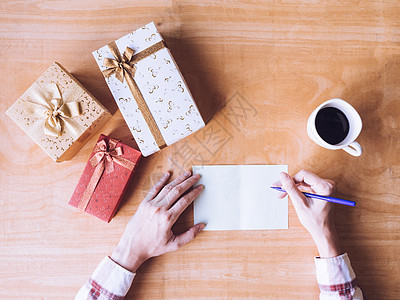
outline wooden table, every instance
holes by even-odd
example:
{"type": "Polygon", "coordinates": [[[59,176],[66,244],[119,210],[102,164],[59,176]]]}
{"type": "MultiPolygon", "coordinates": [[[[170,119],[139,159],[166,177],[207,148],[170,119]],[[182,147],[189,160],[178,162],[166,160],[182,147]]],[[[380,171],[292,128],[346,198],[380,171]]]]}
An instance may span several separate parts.
{"type": "MultiPolygon", "coordinates": [[[[97,1],[66,1],[2,0],[0,7],[0,83],[0,137],[3,146],[0,151],[1,188],[0,299],[72,298],[103,257],[111,252],[146,191],[162,171],[171,170],[176,173],[195,164],[288,164],[292,174],[304,168],[336,181],[341,196],[357,201],[357,208],[337,206],[337,225],[344,247],[349,254],[360,285],[368,299],[399,299],[400,269],[400,101],[400,5],[397,0],[385,1],[287,1],[97,1]],[[67,205],[97,137],[92,137],[71,161],[56,164],[3,113],[38,77],[54,61],[60,62],[114,114],[112,120],[100,131],[130,143],[132,138],[90,52],[153,20],[166,40],[208,124],[203,130],[143,160],[115,218],[108,225],[67,205]],[[344,98],[360,112],[364,126],[358,140],[365,150],[360,158],[353,157],[342,151],[326,150],[313,143],[306,135],[306,120],[314,108],[324,101],[336,97],[344,98]]],[[[127,299],[220,299],[247,298],[316,299],[319,292],[315,279],[313,258],[317,253],[312,240],[297,218],[293,206],[289,203],[289,230],[204,232],[193,242],[180,250],[149,261],[141,266],[127,299]]],[[[178,231],[186,228],[193,223],[192,206],[179,221],[178,231]]]]}

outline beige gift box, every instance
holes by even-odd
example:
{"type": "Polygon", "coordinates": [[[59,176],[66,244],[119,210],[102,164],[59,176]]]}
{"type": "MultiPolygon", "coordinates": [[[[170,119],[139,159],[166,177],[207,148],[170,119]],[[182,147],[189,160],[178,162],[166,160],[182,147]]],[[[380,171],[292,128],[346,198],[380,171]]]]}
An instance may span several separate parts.
{"type": "Polygon", "coordinates": [[[38,79],[5,113],[27,134],[55,161],[63,161],[71,159],[83,145],[90,135],[102,127],[108,120],[111,116],[107,109],[96,100],[74,77],[58,63],[54,62],[38,79]]]}

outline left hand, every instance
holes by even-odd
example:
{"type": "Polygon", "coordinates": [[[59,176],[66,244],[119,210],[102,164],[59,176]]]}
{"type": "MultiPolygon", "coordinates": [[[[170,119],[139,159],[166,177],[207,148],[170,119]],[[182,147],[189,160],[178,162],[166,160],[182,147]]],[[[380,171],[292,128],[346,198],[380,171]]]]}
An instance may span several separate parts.
{"type": "Polygon", "coordinates": [[[167,252],[176,250],[193,240],[197,235],[205,226],[205,224],[199,224],[195,225],[185,232],[179,235],[175,235],[172,231],[171,228],[182,213],[193,201],[200,193],[204,188],[201,184],[185,195],[181,196],[201,178],[198,174],[191,176],[191,171],[187,171],[165,186],[171,173],[168,172],[156,183],[142,202],[137,211],[128,223],[124,233],[118,245],[111,255],[111,259],[123,267],[134,273],[143,262],[152,257],[158,256],[167,252]]]}

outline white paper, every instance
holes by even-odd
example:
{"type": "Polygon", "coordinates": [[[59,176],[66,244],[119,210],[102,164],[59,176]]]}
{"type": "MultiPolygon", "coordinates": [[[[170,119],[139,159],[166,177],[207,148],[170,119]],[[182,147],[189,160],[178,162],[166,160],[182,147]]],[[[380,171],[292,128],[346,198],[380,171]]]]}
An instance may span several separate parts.
{"type": "Polygon", "coordinates": [[[270,188],[272,184],[279,181],[279,172],[287,172],[288,168],[287,165],[220,165],[216,166],[193,166],[193,173],[202,175],[198,184],[202,184],[206,187],[194,202],[194,223],[206,223],[205,230],[254,230],[277,229],[288,229],[288,202],[287,197],[280,199],[277,198],[277,192],[270,188]]]}

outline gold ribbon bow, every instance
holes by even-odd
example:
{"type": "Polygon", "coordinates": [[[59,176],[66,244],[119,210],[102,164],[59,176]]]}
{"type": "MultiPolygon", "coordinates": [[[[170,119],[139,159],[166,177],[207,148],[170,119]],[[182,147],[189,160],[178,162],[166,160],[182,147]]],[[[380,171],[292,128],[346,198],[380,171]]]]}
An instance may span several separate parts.
{"type": "Polygon", "coordinates": [[[133,96],[137,103],[138,107],[142,114],[160,150],[161,149],[167,146],[156,123],[136,83],[133,78],[136,71],[135,63],[166,47],[164,41],[161,41],[134,55],[134,50],[128,47],[126,49],[121,58],[121,55],[115,42],[108,43],[108,46],[115,59],[105,58],[103,64],[107,69],[102,71],[103,75],[107,78],[115,74],[116,78],[123,83],[125,78],[127,84],[131,91],[133,96]]]}
{"type": "Polygon", "coordinates": [[[36,102],[28,101],[22,101],[29,114],[32,114],[39,119],[44,119],[44,124],[38,128],[38,124],[32,130],[39,135],[41,130],[40,127],[43,127],[43,132],[45,135],[56,136],[56,137],[61,135],[64,129],[76,137],[82,132],[81,126],[74,120],[72,118],[81,114],[81,107],[79,101],[69,101],[67,102],[63,99],[58,87],[56,84],[49,84],[44,87],[42,87],[36,84],[29,90],[29,97],[36,102]]]}
{"type": "Polygon", "coordinates": [[[104,171],[108,174],[114,172],[114,162],[132,171],[135,165],[136,164],[127,159],[122,157],[123,152],[122,147],[115,147],[119,141],[114,139],[109,138],[108,144],[105,139],[100,141],[96,145],[94,151],[95,153],[90,160],[91,165],[94,169],[93,173],[85,190],[78,205],[78,208],[85,211],[89,202],[100,179],[104,171]]]}
{"type": "Polygon", "coordinates": [[[127,47],[122,57],[117,49],[113,48],[112,53],[116,59],[104,58],[104,66],[108,68],[102,72],[106,78],[115,74],[116,78],[122,83],[124,79],[125,72],[128,72],[132,77],[135,74],[136,68],[131,62],[134,52],[134,50],[128,47],[127,47]]]}

